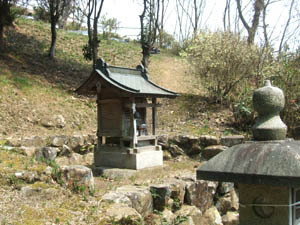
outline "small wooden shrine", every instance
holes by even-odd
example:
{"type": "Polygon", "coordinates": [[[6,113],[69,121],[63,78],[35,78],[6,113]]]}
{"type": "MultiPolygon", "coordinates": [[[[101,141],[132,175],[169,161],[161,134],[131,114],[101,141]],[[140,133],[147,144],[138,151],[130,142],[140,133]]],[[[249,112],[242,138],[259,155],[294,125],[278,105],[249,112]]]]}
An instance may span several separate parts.
{"type": "Polygon", "coordinates": [[[159,166],[163,165],[163,155],[160,146],[157,145],[156,133],[157,107],[158,107],[157,98],[175,98],[178,94],[162,88],[150,81],[147,70],[143,66],[139,65],[134,69],[112,66],[99,59],[94,70],[89,77],[76,91],[78,94],[93,95],[97,95],[97,101],[98,129],[97,133],[98,141],[97,149],[95,149],[94,160],[95,166],[102,167],[137,169],[159,166]],[[152,108],[152,131],[150,131],[147,122],[147,107],[152,108]]]}

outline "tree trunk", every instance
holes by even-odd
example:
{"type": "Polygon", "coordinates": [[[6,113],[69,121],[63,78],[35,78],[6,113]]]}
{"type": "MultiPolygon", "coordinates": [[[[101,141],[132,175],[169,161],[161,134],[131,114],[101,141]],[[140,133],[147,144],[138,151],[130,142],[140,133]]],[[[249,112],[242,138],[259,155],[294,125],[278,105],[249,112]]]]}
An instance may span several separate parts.
{"type": "Polygon", "coordinates": [[[93,48],[92,52],[92,56],[93,64],[95,67],[98,56],[98,33],[97,28],[98,20],[95,16],[94,18],[93,32],[92,43],[92,47],[93,45],[92,50],[93,48]]]}
{"type": "Polygon", "coordinates": [[[51,19],[51,45],[49,51],[49,57],[52,59],[56,58],[55,57],[55,53],[56,37],[56,25],[55,21],[52,21],[51,19]]]}
{"type": "Polygon", "coordinates": [[[3,38],[4,34],[4,28],[2,23],[0,21],[0,49],[3,49],[4,41],[3,42],[4,36],[3,38]]]}
{"type": "Polygon", "coordinates": [[[143,56],[142,60],[142,64],[144,67],[144,68],[148,69],[148,68],[150,61],[150,48],[148,47],[143,47],[143,51],[142,52],[143,56]]]}

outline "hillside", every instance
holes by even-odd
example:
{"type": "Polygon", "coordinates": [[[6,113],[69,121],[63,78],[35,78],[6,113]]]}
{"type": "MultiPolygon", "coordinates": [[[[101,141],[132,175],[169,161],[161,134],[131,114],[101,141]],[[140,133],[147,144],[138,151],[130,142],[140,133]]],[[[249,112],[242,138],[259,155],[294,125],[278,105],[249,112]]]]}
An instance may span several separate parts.
{"type": "MultiPolygon", "coordinates": [[[[26,224],[30,225],[39,224],[129,224],[127,223],[103,222],[103,214],[107,208],[107,204],[102,203],[102,195],[109,190],[113,190],[122,185],[146,185],[163,182],[166,177],[188,173],[195,174],[195,169],[199,166],[200,162],[188,158],[166,161],[163,167],[139,172],[127,179],[112,179],[105,177],[95,177],[95,193],[87,194],[84,190],[78,189],[69,190],[62,186],[58,180],[53,180],[59,176],[57,164],[53,161],[39,162],[32,156],[28,158],[20,148],[4,149],[2,139],[10,137],[20,137],[62,135],[89,134],[96,134],[96,108],[95,99],[77,95],[73,92],[89,75],[91,68],[91,63],[85,61],[82,55],[82,47],[87,41],[87,37],[59,30],[57,43],[56,60],[51,61],[47,56],[47,52],[50,41],[50,27],[45,23],[22,19],[17,19],[14,28],[6,29],[5,38],[7,45],[4,51],[0,53],[0,117],[1,121],[0,134],[0,224],[26,224]],[[26,177],[21,179],[17,178],[18,173],[26,177]]],[[[228,126],[231,119],[231,115],[228,110],[210,102],[205,96],[201,87],[195,87],[195,81],[185,60],[162,49],[161,54],[151,56],[150,71],[151,79],[157,84],[182,94],[177,99],[165,100],[159,100],[162,104],[158,111],[159,119],[159,134],[190,134],[194,135],[209,134],[219,135],[236,132],[228,126]]],[[[109,64],[130,67],[134,67],[140,63],[141,55],[140,46],[135,42],[125,43],[109,40],[102,40],[100,46],[100,57],[104,58],[109,64]]],[[[79,158],[86,157],[84,165],[92,167],[92,158],[90,153],[85,156],[75,155],[72,159],[77,163],[79,158]]],[[[151,218],[149,224],[154,224],[151,218]]]]}
{"type": "MultiPolygon", "coordinates": [[[[87,41],[87,36],[80,35],[59,30],[56,51],[56,60],[52,61],[48,59],[47,52],[50,41],[50,28],[48,24],[30,20],[18,19],[14,27],[7,30],[5,38],[8,44],[6,50],[0,54],[0,103],[1,108],[0,117],[2,121],[0,129],[0,136],[27,136],[39,134],[48,134],[94,133],[96,129],[96,110],[95,99],[86,98],[82,96],[76,96],[73,91],[86,79],[91,70],[91,63],[86,61],[82,55],[82,47],[87,41]],[[65,118],[66,125],[62,128],[47,126],[61,115],[65,118]]],[[[201,96],[202,90],[194,87],[194,79],[189,72],[188,64],[181,58],[173,55],[165,51],[151,57],[150,70],[151,79],[162,86],[180,93],[181,97],[174,100],[161,100],[164,106],[159,109],[159,128],[163,129],[160,133],[190,133],[194,134],[211,133],[220,133],[227,129],[227,119],[224,119],[224,111],[217,106],[208,104],[205,98],[201,96]]],[[[140,46],[135,42],[125,43],[110,40],[102,40],[100,46],[100,57],[104,58],[109,64],[130,67],[134,67],[140,63],[141,55],[140,46]]]]}

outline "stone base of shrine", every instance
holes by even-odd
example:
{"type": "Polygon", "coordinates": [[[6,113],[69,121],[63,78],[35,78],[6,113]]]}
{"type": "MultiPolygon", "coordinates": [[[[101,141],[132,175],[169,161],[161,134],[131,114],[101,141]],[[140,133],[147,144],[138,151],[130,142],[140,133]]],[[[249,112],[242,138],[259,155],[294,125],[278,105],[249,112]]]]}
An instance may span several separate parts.
{"type": "Polygon", "coordinates": [[[95,151],[94,156],[94,163],[96,167],[100,167],[121,168],[138,170],[141,169],[155,167],[163,165],[163,152],[159,146],[154,146],[157,148],[151,149],[153,148],[144,149],[146,148],[126,149],[121,149],[117,150],[115,149],[103,148],[95,151]]]}

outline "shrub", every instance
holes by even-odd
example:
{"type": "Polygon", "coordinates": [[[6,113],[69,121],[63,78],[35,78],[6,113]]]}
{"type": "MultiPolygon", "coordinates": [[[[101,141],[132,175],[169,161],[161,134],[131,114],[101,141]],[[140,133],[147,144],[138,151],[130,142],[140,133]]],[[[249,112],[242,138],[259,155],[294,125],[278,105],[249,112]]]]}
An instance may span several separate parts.
{"type": "Polygon", "coordinates": [[[244,88],[245,82],[253,82],[257,77],[257,70],[260,60],[259,48],[254,45],[248,45],[246,40],[235,34],[228,32],[203,32],[198,35],[185,52],[188,59],[193,66],[195,76],[199,77],[198,81],[202,83],[202,86],[206,88],[210,97],[211,97],[217,102],[223,102],[224,99],[239,94],[241,88],[244,88]]]}
{"type": "Polygon", "coordinates": [[[287,125],[291,128],[295,127],[300,125],[300,91],[299,93],[300,87],[300,51],[297,51],[294,53],[285,52],[278,56],[277,66],[276,68],[277,70],[274,75],[270,77],[273,81],[273,85],[278,87],[282,89],[285,95],[285,107],[282,113],[282,118],[287,125]]]}

